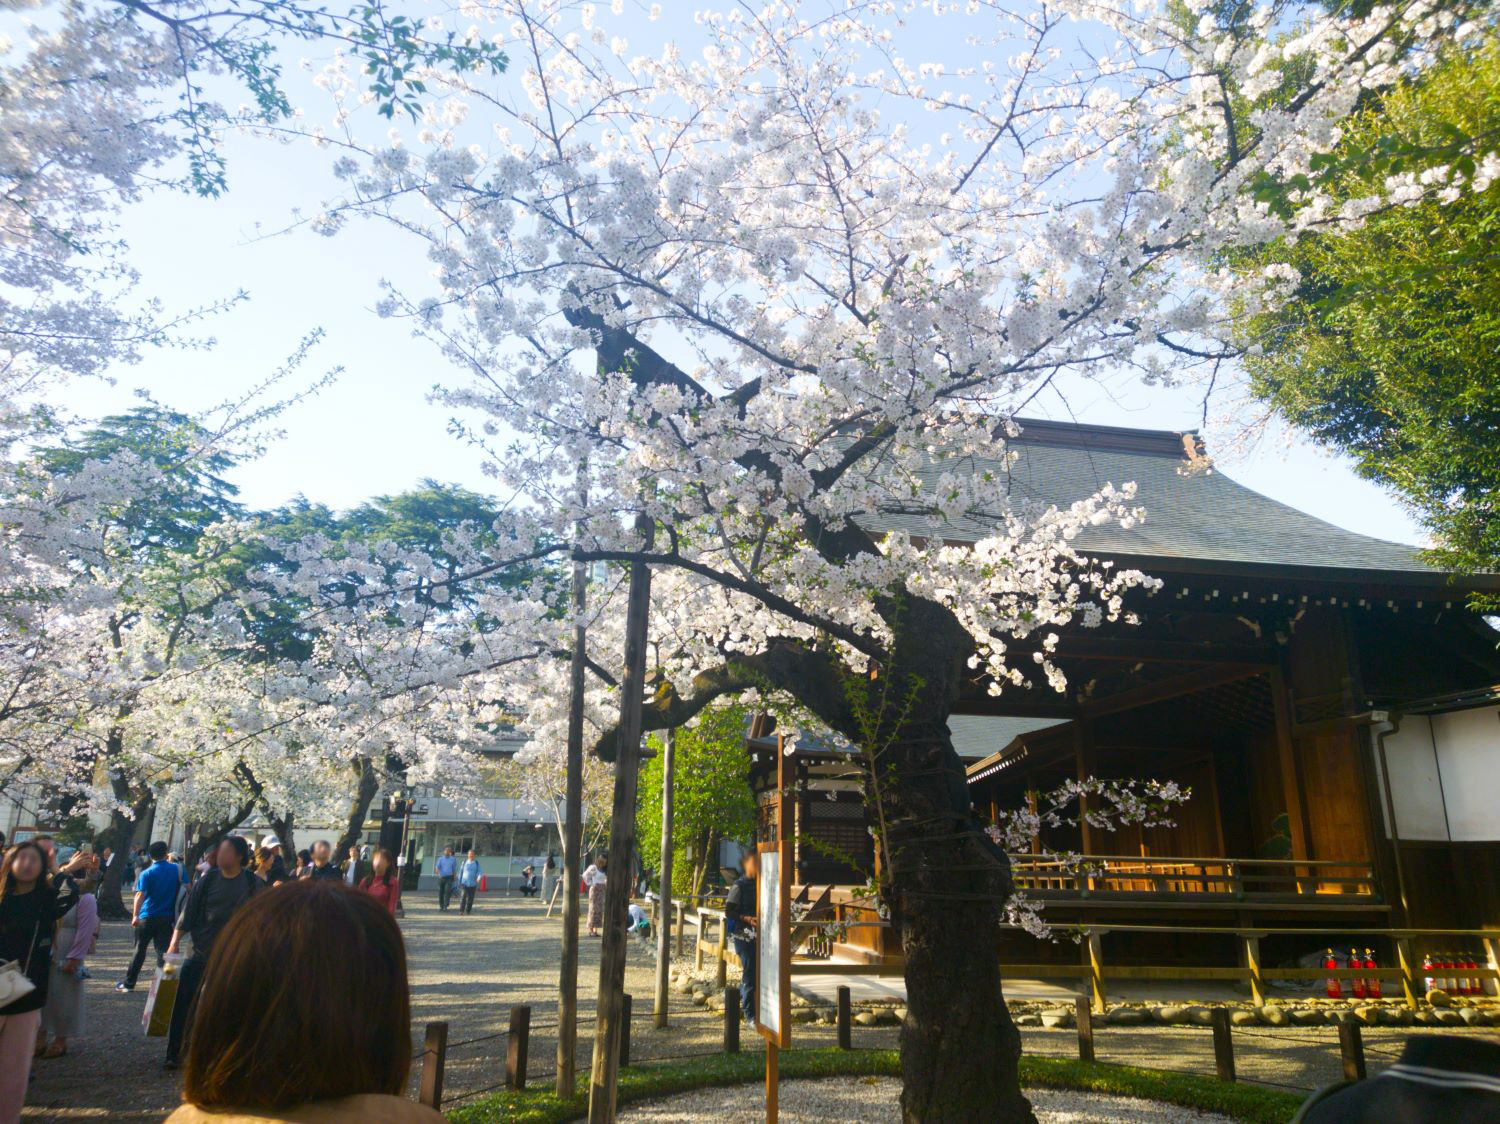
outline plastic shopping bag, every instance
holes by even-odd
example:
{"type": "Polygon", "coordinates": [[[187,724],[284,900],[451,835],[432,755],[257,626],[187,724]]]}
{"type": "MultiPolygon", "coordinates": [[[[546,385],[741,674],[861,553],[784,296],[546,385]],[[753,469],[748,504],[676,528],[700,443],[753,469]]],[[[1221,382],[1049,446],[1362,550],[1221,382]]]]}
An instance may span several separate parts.
{"type": "Polygon", "coordinates": [[[180,954],[167,953],[164,958],[164,965],[156,970],[150,986],[142,1018],[142,1027],[145,1034],[151,1037],[161,1037],[167,1035],[172,1012],[178,991],[180,971],[183,958],[180,954]]]}

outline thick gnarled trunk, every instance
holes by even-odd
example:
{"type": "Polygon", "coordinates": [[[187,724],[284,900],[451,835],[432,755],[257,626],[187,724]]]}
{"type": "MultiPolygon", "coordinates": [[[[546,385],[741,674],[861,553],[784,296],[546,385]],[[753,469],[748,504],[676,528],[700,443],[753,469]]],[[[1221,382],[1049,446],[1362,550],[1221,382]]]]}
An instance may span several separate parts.
{"type": "Polygon", "coordinates": [[[1019,1086],[1020,1038],[1005,1004],[999,967],[999,925],[1004,903],[1014,889],[1008,861],[973,815],[964,768],[952,746],[946,719],[958,695],[960,668],[969,640],[949,612],[929,602],[913,599],[902,611],[893,658],[866,686],[861,738],[870,769],[867,790],[886,865],[881,890],[906,954],[907,1016],[901,1034],[903,1120],[915,1124],[963,1124],[978,1120],[1007,1124],[1034,1124],[1035,1118],[1019,1086]]]}

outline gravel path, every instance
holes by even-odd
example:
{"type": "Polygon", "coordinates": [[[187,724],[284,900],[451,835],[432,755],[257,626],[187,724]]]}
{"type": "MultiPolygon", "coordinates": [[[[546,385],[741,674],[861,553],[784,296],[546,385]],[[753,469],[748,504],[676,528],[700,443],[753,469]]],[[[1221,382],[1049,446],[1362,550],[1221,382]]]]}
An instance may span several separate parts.
{"type": "MultiPolygon", "coordinates": [[[[789,1124],[836,1121],[860,1121],[864,1124],[899,1124],[900,1082],[892,1078],[869,1077],[787,1081],[781,1085],[779,1118],[789,1124]]],[[[1229,1118],[1150,1101],[1097,1094],[1037,1089],[1028,1093],[1040,1124],[1182,1124],[1190,1121],[1205,1124],[1230,1124],[1229,1118]]],[[[710,1119],[722,1124],[757,1124],[765,1118],[759,1087],[703,1090],[629,1108],[619,1114],[620,1121],[663,1124],[695,1124],[710,1119]]]]}
{"type": "MultiPolygon", "coordinates": [[[[534,1026],[529,1068],[532,1084],[547,1084],[554,1070],[559,921],[544,919],[544,907],[530,900],[482,896],[472,916],[438,912],[430,895],[409,902],[404,922],[411,966],[414,1050],[427,1020],[450,1022],[445,1107],[502,1081],[506,1041],[494,1036],[506,1029],[512,1004],[532,1004],[534,1026]]],[[[179,1102],[178,1074],[162,1072],[163,1039],[145,1039],[139,1026],[146,988],[124,995],[113,990],[131,951],[130,929],[121,922],[106,922],[101,930],[98,953],[90,960],[89,1033],[62,1059],[38,1061],[24,1117],[27,1121],[109,1120],[113,1124],[156,1124],[179,1102]]],[[[1272,1031],[1266,1028],[1235,1030],[1236,1061],[1241,1079],[1304,1091],[1339,1079],[1336,1029],[1321,1027],[1272,1031]]],[[[722,1017],[693,1006],[687,996],[673,994],[670,1027],[660,1030],[651,1025],[653,950],[632,942],[626,984],[635,999],[631,1052],[636,1060],[717,1052],[721,1042],[722,1017]]],[[[1180,1027],[1098,1028],[1095,1039],[1100,1060],[1207,1074],[1214,1072],[1211,1037],[1206,1030],[1180,1027]]],[[[580,994],[584,1010],[578,1054],[579,1072],[587,1072],[592,1044],[593,993],[597,984],[599,941],[581,939],[580,994]]],[[[1071,1030],[1024,1029],[1023,1044],[1028,1053],[1076,1056],[1076,1034],[1071,1030]]],[[[1398,1028],[1366,1028],[1364,1036],[1371,1073],[1392,1061],[1406,1032],[1398,1028]]],[[[833,1026],[799,1024],[793,1029],[797,1046],[833,1046],[833,1026]]],[[[855,1046],[893,1047],[898,1033],[894,1028],[854,1027],[855,1046]]],[[[754,1049],[753,1034],[744,1031],[745,1047],[754,1049]]],[[[340,1048],[334,1030],[329,1051],[340,1048]]],[[[411,1087],[414,1093],[419,1074],[414,1066],[411,1087]]]]}

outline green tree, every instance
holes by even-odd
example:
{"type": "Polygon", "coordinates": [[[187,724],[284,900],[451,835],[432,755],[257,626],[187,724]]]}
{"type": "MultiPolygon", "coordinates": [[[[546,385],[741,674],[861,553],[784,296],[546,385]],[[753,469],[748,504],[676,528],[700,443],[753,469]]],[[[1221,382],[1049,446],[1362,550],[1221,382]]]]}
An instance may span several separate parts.
{"type": "Polygon", "coordinates": [[[1460,571],[1500,568],[1500,440],[1500,363],[1500,194],[1494,168],[1476,167],[1461,151],[1500,131],[1500,41],[1493,37],[1479,51],[1453,53],[1415,80],[1399,85],[1358,112],[1326,165],[1341,201],[1367,196],[1369,186],[1391,175],[1417,174],[1444,166],[1454,151],[1453,167],[1474,185],[1446,203],[1435,199],[1377,210],[1356,230],[1310,235],[1239,264],[1242,269],[1295,269],[1293,297],[1272,311],[1251,310],[1240,325],[1252,393],[1317,440],[1351,456],[1360,475],[1393,489],[1434,535],[1433,562],[1460,571]]]}
{"type": "MultiPolygon", "coordinates": [[[[751,710],[739,704],[706,707],[696,724],[678,730],[675,735],[674,804],[674,894],[689,894],[701,891],[715,866],[720,840],[751,840],[755,834],[756,804],[749,783],[749,757],[745,745],[751,710]]],[[[663,755],[660,734],[650,738],[656,752],[643,763],[639,782],[641,795],[637,817],[637,838],[644,862],[659,871],[661,855],[663,755]]]]}

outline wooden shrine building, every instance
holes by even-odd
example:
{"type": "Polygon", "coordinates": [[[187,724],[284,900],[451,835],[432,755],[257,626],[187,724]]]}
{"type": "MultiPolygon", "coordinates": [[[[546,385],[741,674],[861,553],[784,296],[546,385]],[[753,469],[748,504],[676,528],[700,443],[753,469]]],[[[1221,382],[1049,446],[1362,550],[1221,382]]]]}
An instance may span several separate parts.
{"type": "MultiPolygon", "coordinates": [[[[1165,587],[1126,598],[1139,623],[1061,629],[1054,657],[1067,674],[1067,690],[1006,688],[995,698],[976,680],[949,724],[957,749],[966,759],[975,812],[984,820],[1070,778],[1155,777],[1191,786],[1192,798],[1173,813],[1174,826],[1106,832],[1085,825],[1049,830],[1014,860],[1018,883],[1057,924],[1295,930],[1276,947],[1287,958],[1335,942],[1337,929],[1500,929],[1500,633],[1464,605],[1469,591],[1500,589],[1496,576],[1455,577],[1431,568],[1409,547],[1354,534],[1267,498],[1203,467],[1197,435],[1032,421],[1011,444],[1015,462],[977,461],[972,470],[1007,473],[1014,496],[1043,503],[1069,504],[1109,483],[1136,482],[1144,523],[1090,528],[1075,544],[1082,552],[1158,577],[1165,587]],[[1061,868],[1043,857],[1048,849],[1078,851],[1090,857],[1082,872],[1061,868]]],[[[797,753],[804,835],[838,837],[837,847],[799,851],[798,880],[809,887],[849,876],[830,855],[869,844],[856,792],[834,746],[797,753]]],[[[1184,936],[1142,931],[1132,949],[1143,959],[1188,963],[1222,954],[1184,936]]],[[[1077,957],[1074,946],[1052,948],[1017,933],[1015,957],[1077,957]]],[[[901,515],[862,519],[871,530],[916,530],[901,515]]],[[[982,537],[984,526],[959,524],[944,536],[957,543],[982,537]]],[[[768,738],[750,742],[763,755],[768,738]]]]}

